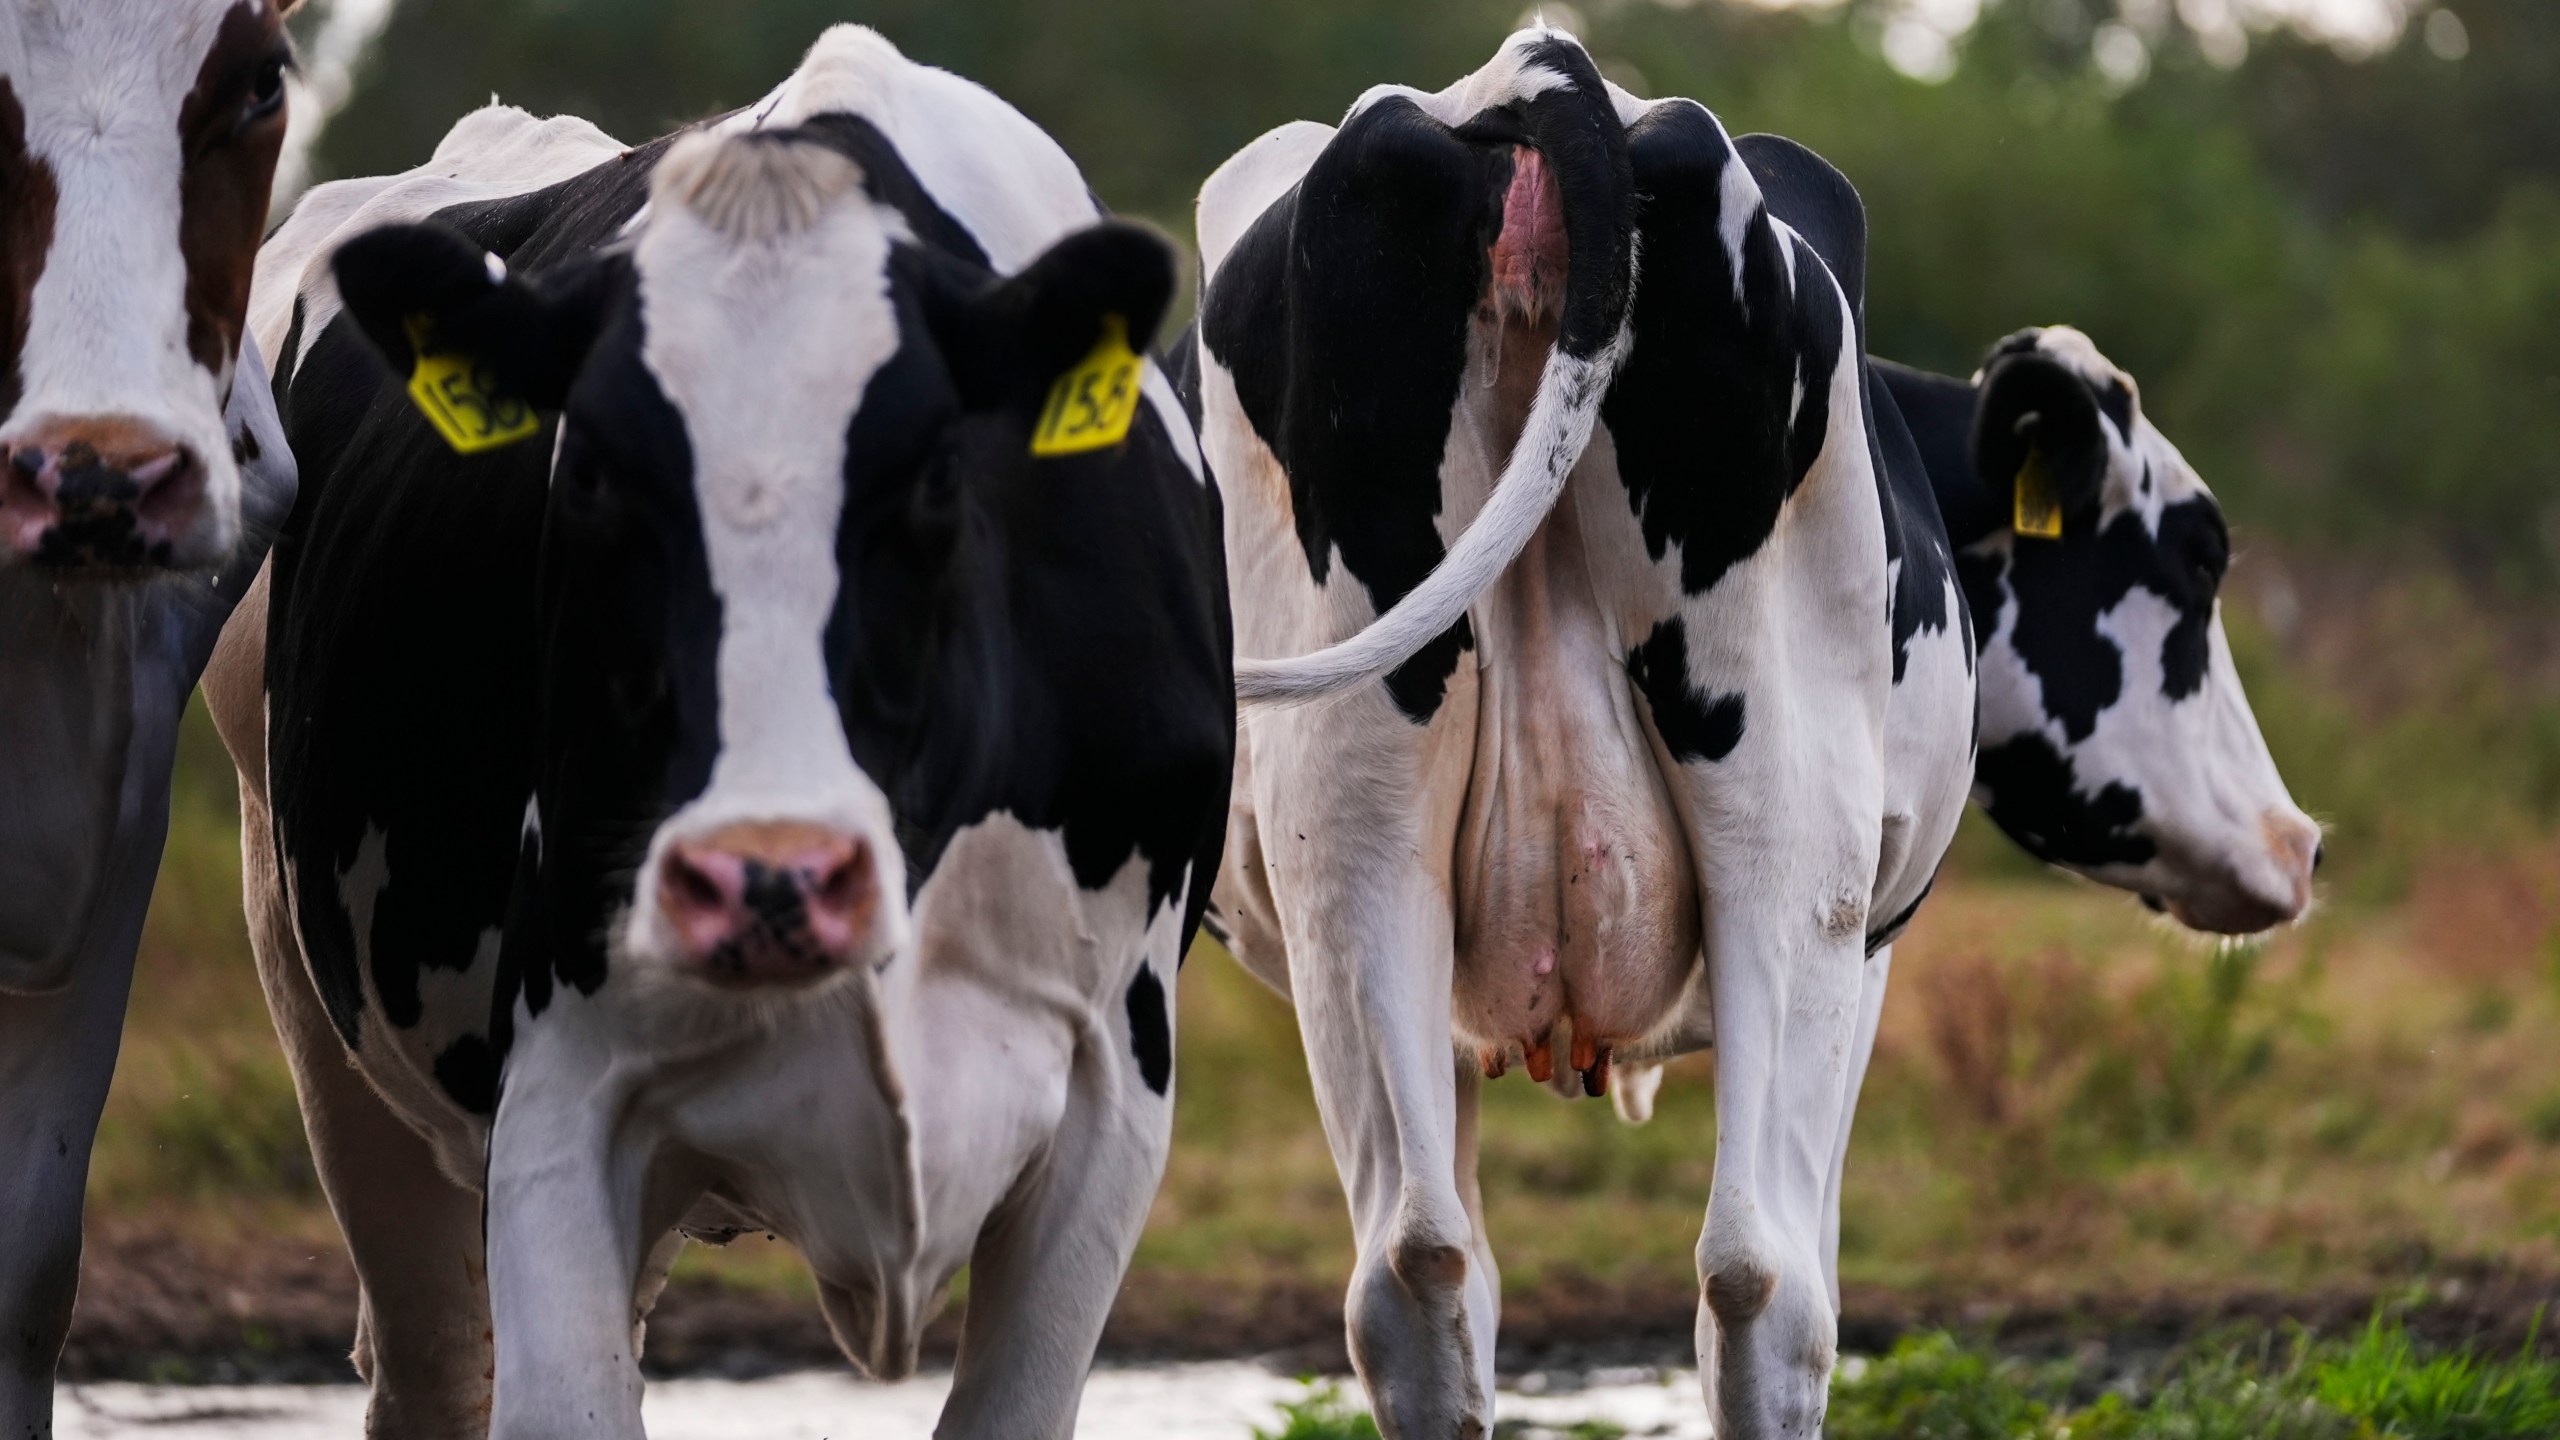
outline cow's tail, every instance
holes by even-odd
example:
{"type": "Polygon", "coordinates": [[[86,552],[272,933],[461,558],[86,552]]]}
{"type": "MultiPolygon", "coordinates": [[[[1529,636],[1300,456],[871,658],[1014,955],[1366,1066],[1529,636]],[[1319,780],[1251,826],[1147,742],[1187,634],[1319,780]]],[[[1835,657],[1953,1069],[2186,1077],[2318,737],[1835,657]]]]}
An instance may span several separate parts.
{"type": "Polygon", "coordinates": [[[1629,344],[1627,317],[1635,282],[1634,195],[1623,126],[1597,69],[1577,44],[1559,35],[1530,30],[1505,47],[1521,140],[1538,152],[1553,178],[1569,254],[1558,332],[1518,442],[1488,502],[1434,570],[1362,631],[1324,649],[1285,659],[1238,659],[1236,694],[1245,703],[1301,703],[1364,684],[1397,667],[1457,622],[1523,549],[1554,506],[1598,419],[1599,410],[1629,344]]]}

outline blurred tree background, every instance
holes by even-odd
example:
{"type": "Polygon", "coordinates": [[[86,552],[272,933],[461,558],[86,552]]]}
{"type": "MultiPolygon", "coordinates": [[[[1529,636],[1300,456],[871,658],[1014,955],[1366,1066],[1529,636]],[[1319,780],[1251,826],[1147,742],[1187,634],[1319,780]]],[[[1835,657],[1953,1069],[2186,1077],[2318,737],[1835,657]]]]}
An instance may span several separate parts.
{"type": "MultiPolygon", "coordinates": [[[[1776,9],[1728,0],[1588,0],[1547,13],[1582,34],[1613,77],[1640,94],[1696,96],[1735,129],[1785,132],[1827,154],[1864,192],[1873,232],[1872,339],[1882,354],[1960,372],[2012,328],[2069,320],[2141,379],[2148,408],[2223,494],[2241,524],[2286,542],[2428,557],[2510,597],[2540,597],[2560,583],[2560,7],[2547,0],[2338,0],[2330,28],[2249,30],[2244,20],[2330,13],[2299,0],[1870,0],[1776,9]]],[[[1198,181],[1254,135],[1289,118],[1337,116],[1364,87],[1387,79],[1435,87],[1478,64],[1523,13],[1512,0],[743,0],[398,0],[313,157],[320,178],[416,165],[455,117],[494,94],[540,113],[577,112],[630,140],[754,99],[786,72],[822,25],[849,18],[878,26],[911,54],[985,82],[1059,137],[1109,204],[1183,232],[1198,181]]]]}

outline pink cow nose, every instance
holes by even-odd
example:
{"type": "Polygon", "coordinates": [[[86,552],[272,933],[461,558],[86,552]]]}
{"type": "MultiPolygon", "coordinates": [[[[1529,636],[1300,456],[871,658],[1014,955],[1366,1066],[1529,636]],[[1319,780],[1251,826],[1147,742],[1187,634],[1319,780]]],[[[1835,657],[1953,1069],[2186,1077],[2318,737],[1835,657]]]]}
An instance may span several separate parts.
{"type": "Polygon", "coordinates": [[[129,569],[168,564],[202,521],[206,507],[206,476],[198,456],[139,422],[111,418],[45,426],[10,447],[0,474],[0,553],[64,569],[129,569]]]}
{"type": "Polygon", "coordinates": [[[666,846],[659,871],[659,904],[678,940],[681,967],[716,983],[736,986],[805,983],[848,964],[872,929],[880,898],[873,847],[862,838],[808,824],[785,822],[737,824],[666,846]]]}

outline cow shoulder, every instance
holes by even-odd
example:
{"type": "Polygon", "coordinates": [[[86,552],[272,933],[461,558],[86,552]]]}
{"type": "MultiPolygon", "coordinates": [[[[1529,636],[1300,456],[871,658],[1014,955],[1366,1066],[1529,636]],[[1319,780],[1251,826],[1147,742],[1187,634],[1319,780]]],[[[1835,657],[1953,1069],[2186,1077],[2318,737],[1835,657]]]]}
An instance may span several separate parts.
{"type": "MultiPolygon", "coordinates": [[[[359,1044],[366,1012],[432,1052],[448,1094],[474,1110],[495,1101],[487,1002],[509,910],[533,766],[538,667],[533,608],[551,448],[547,437],[468,457],[452,453],[411,407],[403,387],[343,312],[315,326],[308,297],[296,306],[290,372],[280,370],[286,432],[304,467],[304,497],[277,548],[270,603],[267,666],[274,811],[299,927],[321,999],[344,1039],[359,1044]]],[[[647,174],[661,148],[651,145],[522,194],[467,200],[431,216],[528,267],[574,258],[611,239],[645,199],[647,174]]]]}
{"type": "Polygon", "coordinates": [[[473,202],[517,200],[570,178],[587,175],[631,152],[591,123],[568,115],[541,119],[513,106],[492,104],[458,119],[425,163],[400,174],[329,181],[306,190],[282,225],[261,247],[250,307],[250,328],[278,376],[291,376],[296,366],[285,337],[295,327],[315,336],[336,317],[338,302],[328,263],[339,241],[381,224],[421,220],[473,202]]]}

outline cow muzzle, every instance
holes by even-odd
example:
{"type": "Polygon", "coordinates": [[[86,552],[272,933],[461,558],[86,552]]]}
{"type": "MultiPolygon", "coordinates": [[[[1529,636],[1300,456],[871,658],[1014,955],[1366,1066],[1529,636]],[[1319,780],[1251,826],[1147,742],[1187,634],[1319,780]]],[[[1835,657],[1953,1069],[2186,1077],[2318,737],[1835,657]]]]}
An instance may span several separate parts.
{"type": "Polygon", "coordinates": [[[2145,898],[2191,929],[2226,935],[2252,935],[2298,919],[2310,908],[2314,894],[2314,877],[2323,859],[2324,848],[2318,824],[2288,807],[2267,812],[2259,825],[2264,848],[2222,868],[2184,894],[2145,898]]]}
{"type": "Polygon", "coordinates": [[[0,559],[24,561],[62,573],[112,575],[148,569],[182,568],[209,562],[217,539],[208,501],[208,476],[202,457],[137,420],[105,419],[45,425],[7,446],[6,463],[0,465],[0,559]]]}
{"type": "Polygon", "coordinates": [[[679,971],[727,988],[808,985],[884,951],[889,940],[877,857],[870,839],[801,822],[738,823],[663,846],[655,892],[679,971]]]}

